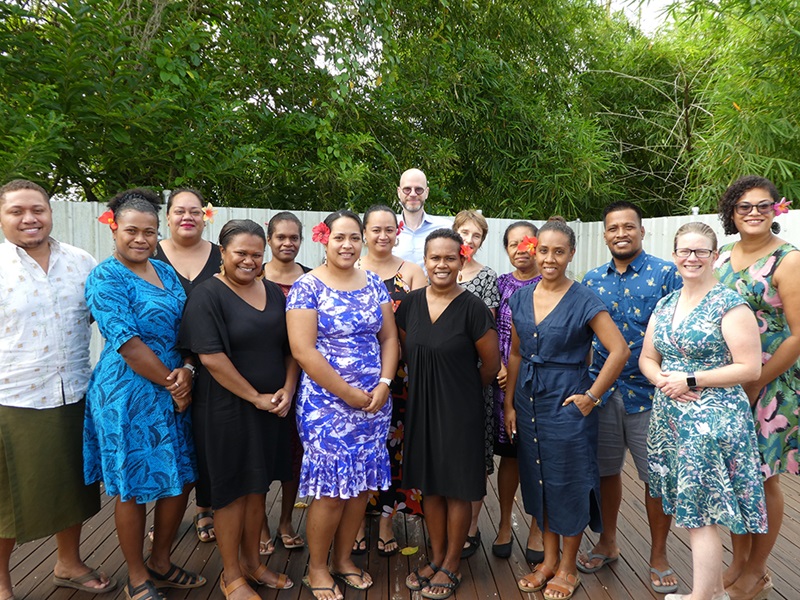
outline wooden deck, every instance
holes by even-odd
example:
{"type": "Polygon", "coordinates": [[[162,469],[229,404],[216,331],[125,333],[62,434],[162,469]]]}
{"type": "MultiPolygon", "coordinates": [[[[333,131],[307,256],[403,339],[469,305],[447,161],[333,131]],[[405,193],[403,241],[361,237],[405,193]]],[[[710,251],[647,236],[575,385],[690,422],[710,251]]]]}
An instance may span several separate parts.
{"type": "MultiPolygon", "coordinates": [[[[619,526],[620,560],[595,574],[582,576],[582,584],[573,597],[579,600],[635,600],[664,598],[650,590],[648,570],[649,538],[643,501],[643,487],[635,477],[630,461],[623,478],[624,494],[619,526]]],[[[521,507],[519,495],[513,516],[516,540],[511,559],[501,561],[490,553],[499,517],[494,477],[492,476],[485,507],[480,520],[483,548],[462,565],[463,582],[456,594],[457,600],[502,599],[541,600],[542,594],[523,594],[516,588],[516,579],[528,572],[524,552],[529,521],[521,507]]],[[[402,546],[418,546],[421,551],[409,557],[397,555],[389,559],[379,557],[374,546],[377,535],[377,518],[369,521],[372,552],[355,560],[372,574],[376,585],[366,593],[344,588],[346,600],[419,600],[403,584],[409,569],[426,562],[424,522],[420,518],[396,519],[395,532],[402,546]]],[[[54,587],[51,580],[56,548],[54,538],[48,538],[19,546],[11,556],[11,572],[17,599],[54,600],[125,599],[122,588],[111,594],[99,596],[54,587]]],[[[800,555],[800,478],[782,477],[787,504],[782,532],[770,562],[775,588],[770,599],[796,600],[800,595],[800,571],[797,566],[800,555]]],[[[188,591],[169,590],[169,600],[223,600],[218,586],[222,562],[214,544],[198,544],[192,525],[193,506],[190,506],[180,528],[173,557],[174,562],[203,574],[210,582],[202,588],[188,591]]],[[[85,525],[82,544],[83,555],[88,565],[99,566],[124,582],[127,572],[116,538],[113,517],[113,502],[105,496],[102,510],[85,525]]],[[[260,597],[270,600],[311,600],[311,594],[299,584],[306,570],[307,550],[286,551],[280,544],[268,562],[271,569],[285,573],[297,583],[293,589],[281,592],[259,588],[260,597]]],[[[691,558],[687,532],[673,527],[669,543],[671,563],[680,580],[680,592],[688,593],[691,581],[691,558]]],[[[280,486],[274,484],[267,500],[272,528],[278,524],[280,486]]],[[[305,530],[305,509],[295,509],[295,525],[301,533],[305,530]]],[[[583,547],[589,549],[597,535],[591,533],[584,539],[583,547]]],[[[728,534],[723,533],[727,561],[730,557],[728,534]]]]}

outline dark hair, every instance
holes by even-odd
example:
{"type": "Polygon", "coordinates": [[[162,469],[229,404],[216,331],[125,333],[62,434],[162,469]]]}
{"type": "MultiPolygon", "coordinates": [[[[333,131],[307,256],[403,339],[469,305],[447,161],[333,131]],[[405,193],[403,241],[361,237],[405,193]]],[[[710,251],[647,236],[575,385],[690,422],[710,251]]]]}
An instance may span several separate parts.
{"type": "Polygon", "coordinates": [[[390,213],[393,217],[395,222],[395,226],[397,226],[397,217],[394,211],[389,207],[385,205],[371,205],[365,212],[363,218],[363,229],[366,229],[367,223],[370,215],[376,212],[386,212],[390,213]]]}
{"type": "Polygon", "coordinates": [[[227,222],[220,231],[218,239],[219,245],[223,248],[227,248],[228,244],[237,236],[241,234],[245,234],[254,235],[260,237],[266,246],[266,238],[263,227],[257,223],[249,219],[234,219],[227,222]]]}
{"type": "Polygon", "coordinates": [[[567,236],[570,249],[575,249],[576,245],[576,237],[574,231],[566,223],[559,220],[553,220],[552,216],[539,230],[538,234],[540,238],[544,232],[553,231],[561,233],[567,236]]]}
{"type": "Polygon", "coordinates": [[[200,202],[201,207],[205,201],[205,199],[201,193],[197,190],[193,188],[185,187],[183,188],[179,188],[171,191],[168,197],[167,204],[167,213],[169,213],[174,199],[178,194],[185,193],[190,193],[196,196],[200,202]]]}
{"type": "Polygon", "coordinates": [[[533,231],[534,236],[538,235],[538,228],[534,224],[527,221],[517,221],[510,224],[506,229],[503,236],[503,242],[504,248],[508,248],[508,239],[509,235],[512,230],[517,228],[524,227],[529,229],[533,231]]]}
{"type": "Polygon", "coordinates": [[[271,238],[274,233],[275,225],[280,222],[289,221],[296,224],[298,228],[301,241],[303,238],[303,228],[302,223],[296,215],[288,211],[283,211],[274,215],[267,224],[267,238],[271,238]]]}
{"type": "MultiPolygon", "coordinates": [[[[736,202],[747,192],[753,189],[759,188],[767,190],[771,197],[775,203],[779,202],[781,198],[776,186],[769,180],[763,177],[751,175],[741,177],[728,187],[721,197],[718,209],[719,217],[722,223],[725,235],[729,235],[738,234],[738,229],[734,223],[733,215],[736,202]]],[[[777,222],[773,221],[770,229],[776,234],[780,232],[780,226],[777,222]]]]}
{"type": "Polygon", "coordinates": [[[553,215],[548,218],[548,222],[558,222],[566,224],[566,220],[563,216],[559,215],[553,215]]]}
{"type": "Polygon", "coordinates": [[[363,231],[363,225],[361,220],[358,215],[347,209],[342,209],[328,215],[324,220],[325,225],[331,230],[333,223],[341,218],[349,218],[355,221],[358,225],[359,231],[363,231]]]}
{"type": "Polygon", "coordinates": [[[108,208],[114,213],[115,220],[118,220],[119,216],[125,212],[132,210],[139,212],[153,214],[158,221],[161,202],[159,195],[153,191],[143,188],[133,188],[119,193],[110,199],[107,204],[108,208]]]}
{"type": "Polygon", "coordinates": [[[688,222],[679,227],[675,234],[673,241],[673,248],[677,250],[677,239],[683,235],[693,233],[701,235],[709,240],[712,246],[712,250],[717,251],[717,238],[715,233],[711,227],[704,223],[700,222],[688,222]]]}
{"type": "Polygon", "coordinates": [[[426,237],[424,245],[424,251],[423,255],[427,256],[427,249],[430,242],[436,239],[448,239],[454,241],[457,245],[460,248],[463,243],[461,236],[452,229],[448,228],[441,228],[433,231],[426,237]]]}
{"type": "Polygon", "coordinates": [[[642,223],[643,215],[641,209],[637,205],[625,200],[618,200],[620,201],[615,201],[607,205],[602,212],[602,218],[605,226],[605,221],[608,214],[619,211],[628,210],[633,210],[636,214],[640,226],[642,223]]]}
{"type": "Polygon", "coordinates": [[[0,187],[0,204],[4,203],[6,194],[12,192],[22,190],[32,190],[41,193],[45,200],[49,203],[49,195],[43,187],[31,181],[22,179],[15,179],[0,187]]]}

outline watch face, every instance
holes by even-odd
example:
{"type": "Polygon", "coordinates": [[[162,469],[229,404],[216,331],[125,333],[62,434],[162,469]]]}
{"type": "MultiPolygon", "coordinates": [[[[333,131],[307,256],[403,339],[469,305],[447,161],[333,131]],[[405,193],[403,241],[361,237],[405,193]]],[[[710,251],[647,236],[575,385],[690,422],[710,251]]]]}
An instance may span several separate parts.
{"type": "Polygon", "coordinates": [[[688,387],[693,388],[697,386],[696,379],[694,375],[692,375],[687,377],[687,383],[688,387]]]}

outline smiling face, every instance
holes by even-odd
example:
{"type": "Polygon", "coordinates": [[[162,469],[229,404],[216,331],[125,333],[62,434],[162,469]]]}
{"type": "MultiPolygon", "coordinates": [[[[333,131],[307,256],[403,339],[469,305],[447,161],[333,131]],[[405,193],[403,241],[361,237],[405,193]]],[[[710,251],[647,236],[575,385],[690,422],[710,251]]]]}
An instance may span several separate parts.
{"type": "Polygon", "coordinates": [[[326,257],[329,265],[342,269],[352,268],[360,257],[362,248],[362,235],[359,223],[351,218],[347,217],[341,217],[332,222],[330,234],[326,248],[326,257]]]}
{"type": "Polygon", "coordinates": [[[431,286],[438,289],[445,290],[457,285],[458,275],[466,259],[460,253],[460,244],[449,238],[436,238],[428,241],[425,256],[425,267],[427,271],[431,286]]]}
{"type": "Polygon", "coordinates": [[[7,192],[0,206],[0,223],[4,235],[8,241],[26,250],[33,250],[47,244],[52,228],[52,211],[49,203],[39,191],[28,189],[21,189],[7,192]]]}
{"type": "Polygon", "coordinates": [[[570,247],[568,235],[559,231],[547,230],[540,233],[536,250],[536,262],[543,279],[554,282],[566,277],[566,271],[567,267],[574,257],[575,249],[570,247]]]}
{"type": "Polygon", "coordinates": [[[383,254],[390,253],[394,247],[397,239],[397,227],[395,217],[393,213],[382,210],[377,210],[369,213],[368,220],[365,224],[364,237],[369,252],[375,252],[379,254],[383,254]]]}
{"type": "Polygon", "coordinates": [[[678,251],[684,252],[688,250],[711,251],[711,255],[700,259],[694,251],[684,258],[673,251],[673,259],[684,282],[695,281],[701,281],[707,278],[714,278],[712,267],[718,255],[716,251],[713,251],[714,242],[704,235],[692,231],[679,236],[676,240],[675,247],[678,251]]]}
{"type": "Polygon", "coordinates": [[[274,224],[273,232],[268,241],[273,258],[284,263],[289,263],[294,262],[299,251],[302,240],[299,226],[294,222],[290,220],[281,220],[274,224]]]}
{"type": "Polygon", "coordinates": [[[506,250],[510,263],[521,272],[526,272],[536,268],[535,256],[526,250],[522,251],[517,248],[525,237],[533,238],[536,237],[534,230],[526,226],[519,226],[508,231],[508,243],[506,250]]]}
{"type": "Polygon", "coordinates": [[[225,276],[231,282],[240,285],[247,285],[253,282],[261,271],[265,248],[264,240],[260,236],[247,233],[241,233],[231,238],[221,250],[225,276]]]}
{"type": "Polygon", "coordinates": [[[196,240],[201,237],[205,226],[203,219],[204,214],[201,201],[196,195],[190,192],[181,192],[173,197],[167,216],[167,223],[172,237],[187,240],[196,240]]]}
{"type": "Polygon", "coordinates": [[[458,228],[457,232],[461,237],[464,243],[472,248],[473,252],[477,252],[483,243],[484,237],[483,231],[478,224],[471,220],[467,220],[458,228]]]}
{"type": "Polygon", "coordinates": [[[769,232],[775,217],[773,207],[774,201],[768,190],[761,188],[753,188],[744,193],[736,202],[733,209],[733,222],[740,233],[746,236],[764,234],[769,232]],[[751,205],[750,211],[743,215],[739,214],[738,207],[747,204],[751,205]],[[762,214],[757,207],[760,205],[767,207],[766,214],[762,214]]]}
{"type": "Polygon", "coordinates": [[[613,257],[618,260],[625,261],[631,260],[641,253],[644,234],[644,229],[639,220],[637,213],[632,209],[624,209],[608,213],[605,218],[604,240],[613,257]]]}
{"type": "Polygon", "coordinates": [[[135,210],[126,210],[114,216],[119,228],[113,234],[116,255],[118,260],[127,266],[140,265],[148,261],[153,254],[158,240],[158,220],[156,214],[135,210]]]}
{"type": "Polygon", "coordinates": [[[415,213],[421,211],[424,207],[429,191],[425,174],[421,171],[417,169],[410,169],[402,174],[397,191],[398,198],[401,205],[405,212],[410,213],[415,213]]]}

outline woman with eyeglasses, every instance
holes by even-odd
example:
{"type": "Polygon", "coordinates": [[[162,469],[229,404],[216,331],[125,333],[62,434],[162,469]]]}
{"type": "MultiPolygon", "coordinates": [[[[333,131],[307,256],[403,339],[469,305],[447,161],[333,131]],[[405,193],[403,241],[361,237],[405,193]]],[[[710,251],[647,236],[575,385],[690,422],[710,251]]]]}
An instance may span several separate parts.
{"type": "Polygon", "coordinates": [[[705,223],[693,222],[679,228],[675,236],[673,257],[684,285],[658,302],[648,325],[639,362],[640,370],[656,388],[648,433],[649,488],[652,498],[661,497],[665,514],[674,515],[677,526],[688,529],[693,559],[692,595],[668,594],[665,600],[729,600],[722,579],[722,546],[718,531],[720,525],[736,533],[765,533],[767,526],[766,509],[754,427],[744,386],[758,379],[761,367],[757,320],[741,296],[716,280],[713,271],[717,242],[713,230],[705,223]]]}
{"type": "Polygon", "coordinates": [[[729,187],[721,198],[719,212],[726,234],[739,234],[740,240],[722,247],[714,272],[722,283],[732,288],[744,298],[756,314],[759,326],[763,366],[760,377],[744,387],[753,410],[766,497],[769,529],[766,534],[733,535],[733,559],[724,576],[724,582],[732,599],[765,598],[773,586],[766,563],[779,535],[784,511],[784,500],[780,482],[780,473],[800,474],[798,450],[798,390],[800,386],[800,301],[800,254],[794,246],[775,235],[781,230],[774,217],[789,210],[772,182],[762,177],[748,176],[741,178],[729,187]]]}

